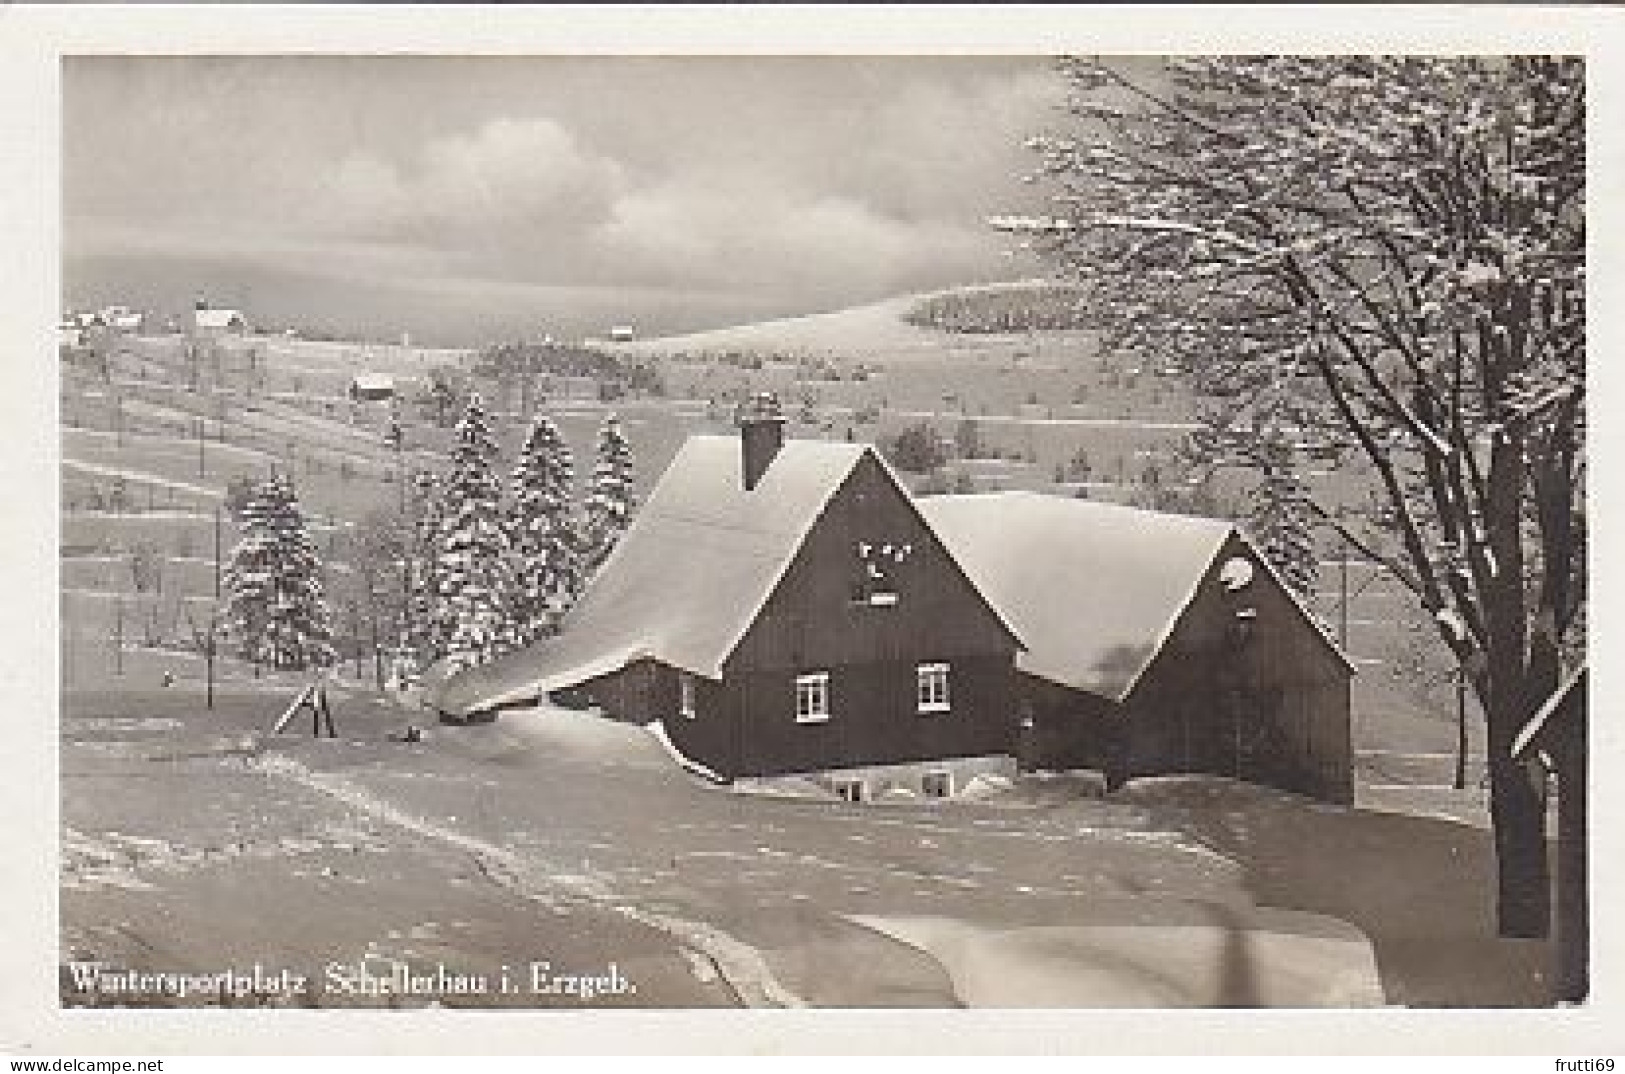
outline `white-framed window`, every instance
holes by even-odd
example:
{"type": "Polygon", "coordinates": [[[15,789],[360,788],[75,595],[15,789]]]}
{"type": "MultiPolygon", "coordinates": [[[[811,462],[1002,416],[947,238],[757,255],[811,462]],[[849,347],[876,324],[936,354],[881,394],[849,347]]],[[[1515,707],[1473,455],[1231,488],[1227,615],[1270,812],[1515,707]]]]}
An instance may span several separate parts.
{"type": "Polygon", "coordinates": [[[795,682],[795,718],[797,723],[815,723],[828,721],[830,715],[829,700],[829,672],[815,672],[796,676],[795,682]]]}
{"type": "Polygon", "coordinates": [[[917,666],[917,712],[924,714],[950,712],[949,675],[949,663],[923,663],[917,666]]]}
{"type": "Polygon", "coordinates": [[[924,796],[938,798],[947,798],[952,796],[953,789],[951,772],[946,771],[934,770],[923,773],[921,779],[921,791],[924,796]]]}
{"type": "Polygon", "coordinates": [[[695,681],[693,676],[686,672],[680,672],[678,680],[679,689],[678,708],[680,716],[693,720],[696,716],[695,693],[695,681]]]}
{"type": "Polygon", "coordinates": [[[862,779],[850,778],[842,778],[831,781],[834,791],[844,801],[856,803],[865,801],[868,797],[865,783],[862,779]]]}

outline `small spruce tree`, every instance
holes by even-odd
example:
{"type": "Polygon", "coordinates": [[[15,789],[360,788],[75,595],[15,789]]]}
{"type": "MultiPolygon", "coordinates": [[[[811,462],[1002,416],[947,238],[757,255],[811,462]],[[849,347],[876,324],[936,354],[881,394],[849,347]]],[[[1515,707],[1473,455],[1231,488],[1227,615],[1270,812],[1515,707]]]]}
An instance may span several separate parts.
{"type": "Polygon", "coordinates": [[[514,559],[512,603],[516,642],[526,643],[556,632],[558,621],[573,601],[581,586],[582,564],[576,536],[571,501],[574,472],[573,456],[554,423],[545,417],[535,423],[523,445],[511,477],[510,544],[514,559]]]}
{"type": "Polygon", "coordinates": [[[589,577],[603,563],[629,525],[634,504],[633,461],[629,444],[615,415],[611,413],[600,428],[597,446],[597,462],[588,488],[582,536],[582,557],[583,577],[589,577]]]}
{"type": "Polygon", "coordinates": [[[298,670],[330,666],[336,658],[329,607],[321,577],[321,564],[297,500],[291,479],[284,476],[273,476],[248,492],[237,517],[242,534],[230,557],[223,579],[227,593],[226,628],[243,658],[272,668],[298,670]]]}
{"type": "Polygon", "coordinates": [[[500,482],[495,471],[498,449],[484,406],[477,394],[471,397],[455,429],[451,469],[445,477],[439,502],[441,506],[433,568],[435,604],[433,618],[443,636],[444,657],[454,670],[484,663],[511,646],[513,640],[508,605],[510,582],[507,533],[501,500],[500,482]]]}

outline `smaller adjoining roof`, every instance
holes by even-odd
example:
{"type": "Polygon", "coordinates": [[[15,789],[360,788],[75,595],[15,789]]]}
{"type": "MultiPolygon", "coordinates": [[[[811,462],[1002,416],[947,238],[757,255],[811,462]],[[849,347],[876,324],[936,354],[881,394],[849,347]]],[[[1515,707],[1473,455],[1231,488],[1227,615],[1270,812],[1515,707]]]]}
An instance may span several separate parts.
{"type": "Polygon", "coordinates": [[[228,309],[205,308],[194,311],[194,323],[198,328],[207,329],[226,329],[231,327],[235,324],[243,323],[243,319],[239,311],[228,309]]]}
{"type": "MultiPolygon", "coordinates": [[[[1127,697],[1169,637],[1222,548],[1237,532],[1230,522],[1155,512],[1086,500],[1023,492],[926,497],[917,502],[923,514],[973,581],[1027,645],[1017,657],[1017,668],[1038,677],[1118,701],[1127,697]]],[[[1335,652],[1342,653],[1306,612],[1302,614],[1335,652]]]]}
{"type": "Polygon", "coordinates": [[[647,657],[713,680],[721,677],[723,664],[756,617],[819,515],[868,448],[860,444],[786,440],[753,492],[742,487],[740,439],[729,436],[695,436],[686,441],[625,533],[564,621],[560,635],[449,678],[431,688],[430,700],[445,713],[462,714],[538,699],[544,692],[575,685],[647,657]]]}

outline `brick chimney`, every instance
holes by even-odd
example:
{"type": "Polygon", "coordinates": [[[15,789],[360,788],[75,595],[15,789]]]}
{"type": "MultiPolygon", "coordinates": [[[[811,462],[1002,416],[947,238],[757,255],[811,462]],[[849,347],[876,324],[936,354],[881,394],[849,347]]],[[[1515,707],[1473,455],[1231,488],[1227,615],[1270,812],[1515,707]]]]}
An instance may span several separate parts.
{"type": "Polygon", "coordinates": [[[741,439],[743,487],[747,491],[754,490],[783,445],[785,421],[777,396],[772,393],[756,393],[740,407],[737,416],[741,439]]]}

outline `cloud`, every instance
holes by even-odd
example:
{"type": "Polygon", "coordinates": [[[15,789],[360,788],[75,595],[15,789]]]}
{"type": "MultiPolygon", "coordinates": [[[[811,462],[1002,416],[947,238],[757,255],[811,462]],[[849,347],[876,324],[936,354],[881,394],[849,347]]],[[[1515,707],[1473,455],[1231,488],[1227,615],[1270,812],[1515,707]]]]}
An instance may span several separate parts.
{"type": "Polygon", "coordinates": [[[702,172],[629,193],[615,203],[612,214],[590,238],[591,255],[647,282],[742,288],[752,286],[838,295],[868,294],[906,285],[923,275],[971,271],[987,254],[987,241],[977,228],[952,221],[904,221],[851,196],[785,189],[744,175],[723,179],[702,172]]]}
{"type": "Polygon", "coordinates": [[[319,224],[342,233],[377,239],[401,238],[452,249],[472,243],[522,251],[546,243],[548,235],[571,231],[606,212],[625,180],[619,162],[584,149],[569,130],[554,119],[497,117],[470,132],[434,139],[424,146],[418,158],[403,168],[363,152],[345,157],[325,187],[328,193],[319,224]]]}
{"type": "Polygon", "coordinates": [[[739,311],[797,310],[998,276],[1009,267],[984,217],[1020,207],[1024,136],[1043,123],[1060,86],[1041,61],[760,58],[573,62],[254,61],[217,65],[151,59],[71,68],[64,192],[70,254],[108,245],[192,258],[210,249],[235,261],[349,275],[398,289],[430,281],[463,295],[570,294],[569,288],[624,290],[630,300],[653,303],[652,294],[712,296],[707,308],[721,311],[730,292],[739,311]]]}

